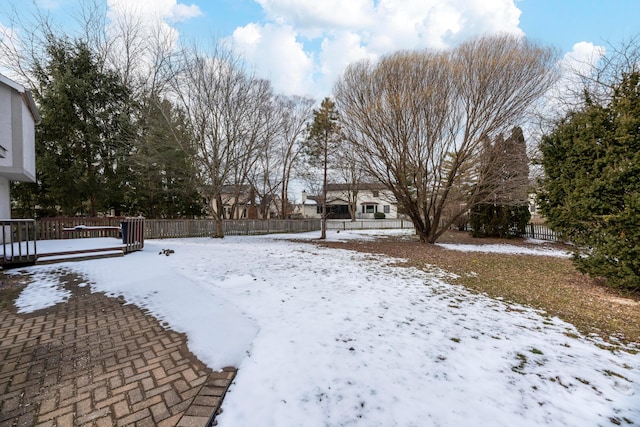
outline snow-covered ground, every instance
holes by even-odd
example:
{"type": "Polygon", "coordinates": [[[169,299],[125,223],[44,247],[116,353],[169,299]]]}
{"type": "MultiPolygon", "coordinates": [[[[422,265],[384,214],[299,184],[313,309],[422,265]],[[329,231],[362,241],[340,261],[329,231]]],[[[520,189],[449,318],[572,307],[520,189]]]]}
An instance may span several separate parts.
{"type": "MultiPolygon", "coordinates": [[[[395,266],[392,259],[289,241],[285,238],[310,239],[318,233],[290,236],[238,237],[146,241],[144,251],[117,258],[28,268],[36,279],[16,301],[22,311],[33,310],[67,298],[52,278],[61,267],[81,274],[94,290],[124,297],[128,302],[144,308],[173,329],[187,334],[190,349],[214,370],[231,364],[240,370],[226,397],[218,421],[220,426],[599,426],[640,424],[640,355],[604,349],[602,344],[580,336],[571,325],[527,308],[498,301],[447,283],[449,275],[441,271],[425,271],[395,266]],[[170,256],[158,255],[162,249],[174,249],[170,256]]],[[[330,240],[361,239],[392,232],[331,232],[330,240]]],[[[540,253],[553,256],[541,246],[540,253]]]]}

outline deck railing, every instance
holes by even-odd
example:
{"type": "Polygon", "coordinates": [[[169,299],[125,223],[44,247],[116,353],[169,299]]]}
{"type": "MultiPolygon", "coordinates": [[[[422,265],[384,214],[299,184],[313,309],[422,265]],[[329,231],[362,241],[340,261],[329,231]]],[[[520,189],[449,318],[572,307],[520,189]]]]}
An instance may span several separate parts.
{"type": "Polygon", "coordinates": [[[121,221],[121,231],[123,239],[123,244],[125,244],[125,253],[129,253],[135,251],[143,249],[145,236],[145,218],[141,217],[134,217],[130,218],[126,218],[121,221]]]}
{"type": "Polygon", "coordinates": [[[128,253],[138,250],[140,250],[144,247],[145,227],[145,219],[142,217],[55,217],[51,218],[42,218],[37,221],[37,236],[39,240],[49,240],[105,237],[122,238],[122,242],[125,246],[124,251],[128,253]]]}
{"type": "Polygon", "coordinates": [[[11,267],[34,264],[37,257],[37,247],[36,224],[34,219],[2,219],[0,222],[0,245],[2,249],[0,261],[0,266],[4,268],[11,267]]]}
{"type": "Polygon", "coordinates": [[[118,238],[120,235],[120,223],[127,218],[123,217],[54,217],[52,218],[42,218],[37,221],[38,240],[51,240],[77,238],[111,237],[118,238]]]}

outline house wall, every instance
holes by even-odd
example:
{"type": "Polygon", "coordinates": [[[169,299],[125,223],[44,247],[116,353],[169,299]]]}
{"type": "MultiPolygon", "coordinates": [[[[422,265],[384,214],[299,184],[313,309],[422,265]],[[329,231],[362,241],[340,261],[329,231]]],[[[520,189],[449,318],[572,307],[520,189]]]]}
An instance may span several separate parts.
{"type": "Polygon", "coordinates": [[[303,218],[311,218],[309,219],[321,218],[322,216],[321,214],[317,212],[318,206],[317,204],[313,203],[305,203],[302,210],[303,218]]]}
{"type": "Polygon", "coordinates": [[[3,151],[4,158],[0,158],[0,175],[15,181],[35,182],[35,119],[29,107],[27,99],[31,99],[29,94],[20,86],[1,76],[0,77],[0,145],[7,151],[3,151]]]}
{"type": "Polygon", "coordinates": [[[25,102],[20,102],[20,106],[22,111],[21,117],[22,131],[22,144],[20,144],[22,149],[22,166],[24,170],[25,177],[29,178],[29,182],[36,182],[36,167],[35,144],[35,122],[27,105],[25,102]]]}
{"type": "Polygon", "coordinates": [[[12,128],[11,88],[0,83],[0,144],[4,149],[1,154],[4,156],[0,160],[0,173],[3,168],[11,168],[13,165],[13,151],[12,128]]]}
{"type": "Polygon", "coordinates": [[[9,219],[11,213],[10,204],[9,181],[7,178],[0,176],[0,219],[9,219]]]}
{"type": "Polygon", "coordinates": [[[357,218],[362,219],[373,219],[376,211],[379,212],[385,213],[385,217],[391,219],[395,219],[398,217],[397,210],[397,204],[394,199],[392,193],[388,191],[378,191],[378,196],[374,196],[374,193],[370,190],[360,190],[358,194],[357,205],[357,218]],[[374,212],[367,212],[365,206],[367,205],[373,205],[374,209],[374,212]],[[388,206],[389,212],[384,212],[385,206],[388,206]]]}
{"type": "Polygon", "coordinates": [[[30,92],[20,85],[0,74],[0,146],[2,146],[0,160],[0,218],[10,218],[10,181],[18,181],[35,182],[36,169],[35,152],[35,124],[40,122],[40,117],[30,92]]]}
{"type": "MultiPolygon", "coordinates": [[[[385,213],[385,217],[389,219],[398,219],[397,204],[391,192],[383,190],[379,191],[377,196],[370,190],[359,190],[357,200],[356,219],[373,219],[376,212],[380,212],[385,213]],[[367,212],[365,206],[368,205],[373,206],[373,212],[367,212]],[[384,206],[388,206],[389,212],[384,212],[384,206]]],[[[348,195],[343,191],[329,191],[327,194],[327,200],[330,200],[329,205],[347,205],[348,195]]],[[[302,213],[304,218],[321,218],[322,214],[317,212],[317,204],[306,202],[302,207],[302,213]]],[[[303,195],[303,200],[307,199],[303,195]]]]}

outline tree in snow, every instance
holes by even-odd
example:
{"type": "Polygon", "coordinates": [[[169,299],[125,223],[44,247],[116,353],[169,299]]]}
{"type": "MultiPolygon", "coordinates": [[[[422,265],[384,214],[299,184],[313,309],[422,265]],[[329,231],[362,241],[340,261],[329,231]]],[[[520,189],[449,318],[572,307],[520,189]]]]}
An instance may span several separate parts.
{"type": "Polygon", "coordinates": [[[325,98],[321,103],[320,108],[313,111],[313,121],[309,129],[309,133],[307,143],[307,150],[310,158],[321,165],[323,173],[323,180],[321,201],[322,207],[322,214],[321,239],[326,239],[326,220],[328,215],[327,204],[327,179],[329,167],[329,158],[340,138],[339,116],[334,102],[329,98],[325,98]]]}
{"type": "Polygon", "coordinates": [[[372,177],[389,188],[412,221],[421,241],[432,243],[475,203],[484,202],[471,191],[458,201],[451,200],[462,177],[477,165],[483,141],[509,130],[517,123],[522,123],[529,109],[555,80],[555,56],[551,50],[539,46],[527,40],[505,35],[479,38],[469,41],[450,51],[431,52],[427,51],[400,52],[385,56],[377,63],[366,61],[351,64],[335,87],[336,103],[342,117],[342,130],[353,151],[372,177]]]}
{"type": "Polygon", "coordinates": [[[231,51],[217,43],[208,53],[191,47],[184,49],[178,60],[173,63],[173,77],[171,81],[172,96],[183,111],[195,139],[192,160],[199,174],[200,190],[208,201],[209,212],[216,221],[216,229],[212,237],[224,237],[223,222],[226,202],[223,198],[229,188],[233,189],[232,200],[239,200],[248,180],[248,175],[256,163],[263,146],[273,132],[270,126],[275,122],[271,119],[273,94],[269,83],[245,71],[239,58],[231,51]]]}

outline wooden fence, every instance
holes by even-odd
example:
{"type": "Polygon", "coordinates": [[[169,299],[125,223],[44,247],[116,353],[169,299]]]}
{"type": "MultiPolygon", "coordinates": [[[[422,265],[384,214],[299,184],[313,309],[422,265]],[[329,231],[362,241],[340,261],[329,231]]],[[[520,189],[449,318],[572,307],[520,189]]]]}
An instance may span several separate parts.
{"type": "MultiPolygon", "coordinates": [[[[35,232],[38,240],[92,237],[121,237],[121,224],[125,221],[134,221],[130,232],[132,251],[143,247],[145,239],[208,237],[214,235],[216,224],[213,219],[152,219],[119,217],[91,218],[74,217],[72,218],[45,218],[38,220],[35,232]]],[[[294,220],[223,220],[224,235],[257,235],[273,233],[294,233],[320,230],[321,223],[320,219],[298,219],[294,220]]],[[[413,229],[413,223],[408,219],[351,220],[327,220],[327,230],[402,229],[413,229]]],[[[527,225],[525,237],[543,240],[556,241],[560,240],[557,234],[545,225],[531,223],[527,225]]]]}
{"type": "MultiPolygon", "coordinates": [[[[316,219],[301,220],[223,220],[223,229],[225,235],[257,235],[273,233],[292,233],[312,231],[320,229],[320,220],[316,219]]],[[[209,237],[215,234],[216,224],[215,220],[209,219],[191,219],[171,220],[149,219],[145,221],[145,237],[149,239],[175,238],[196,237],[209,237]]]]}

